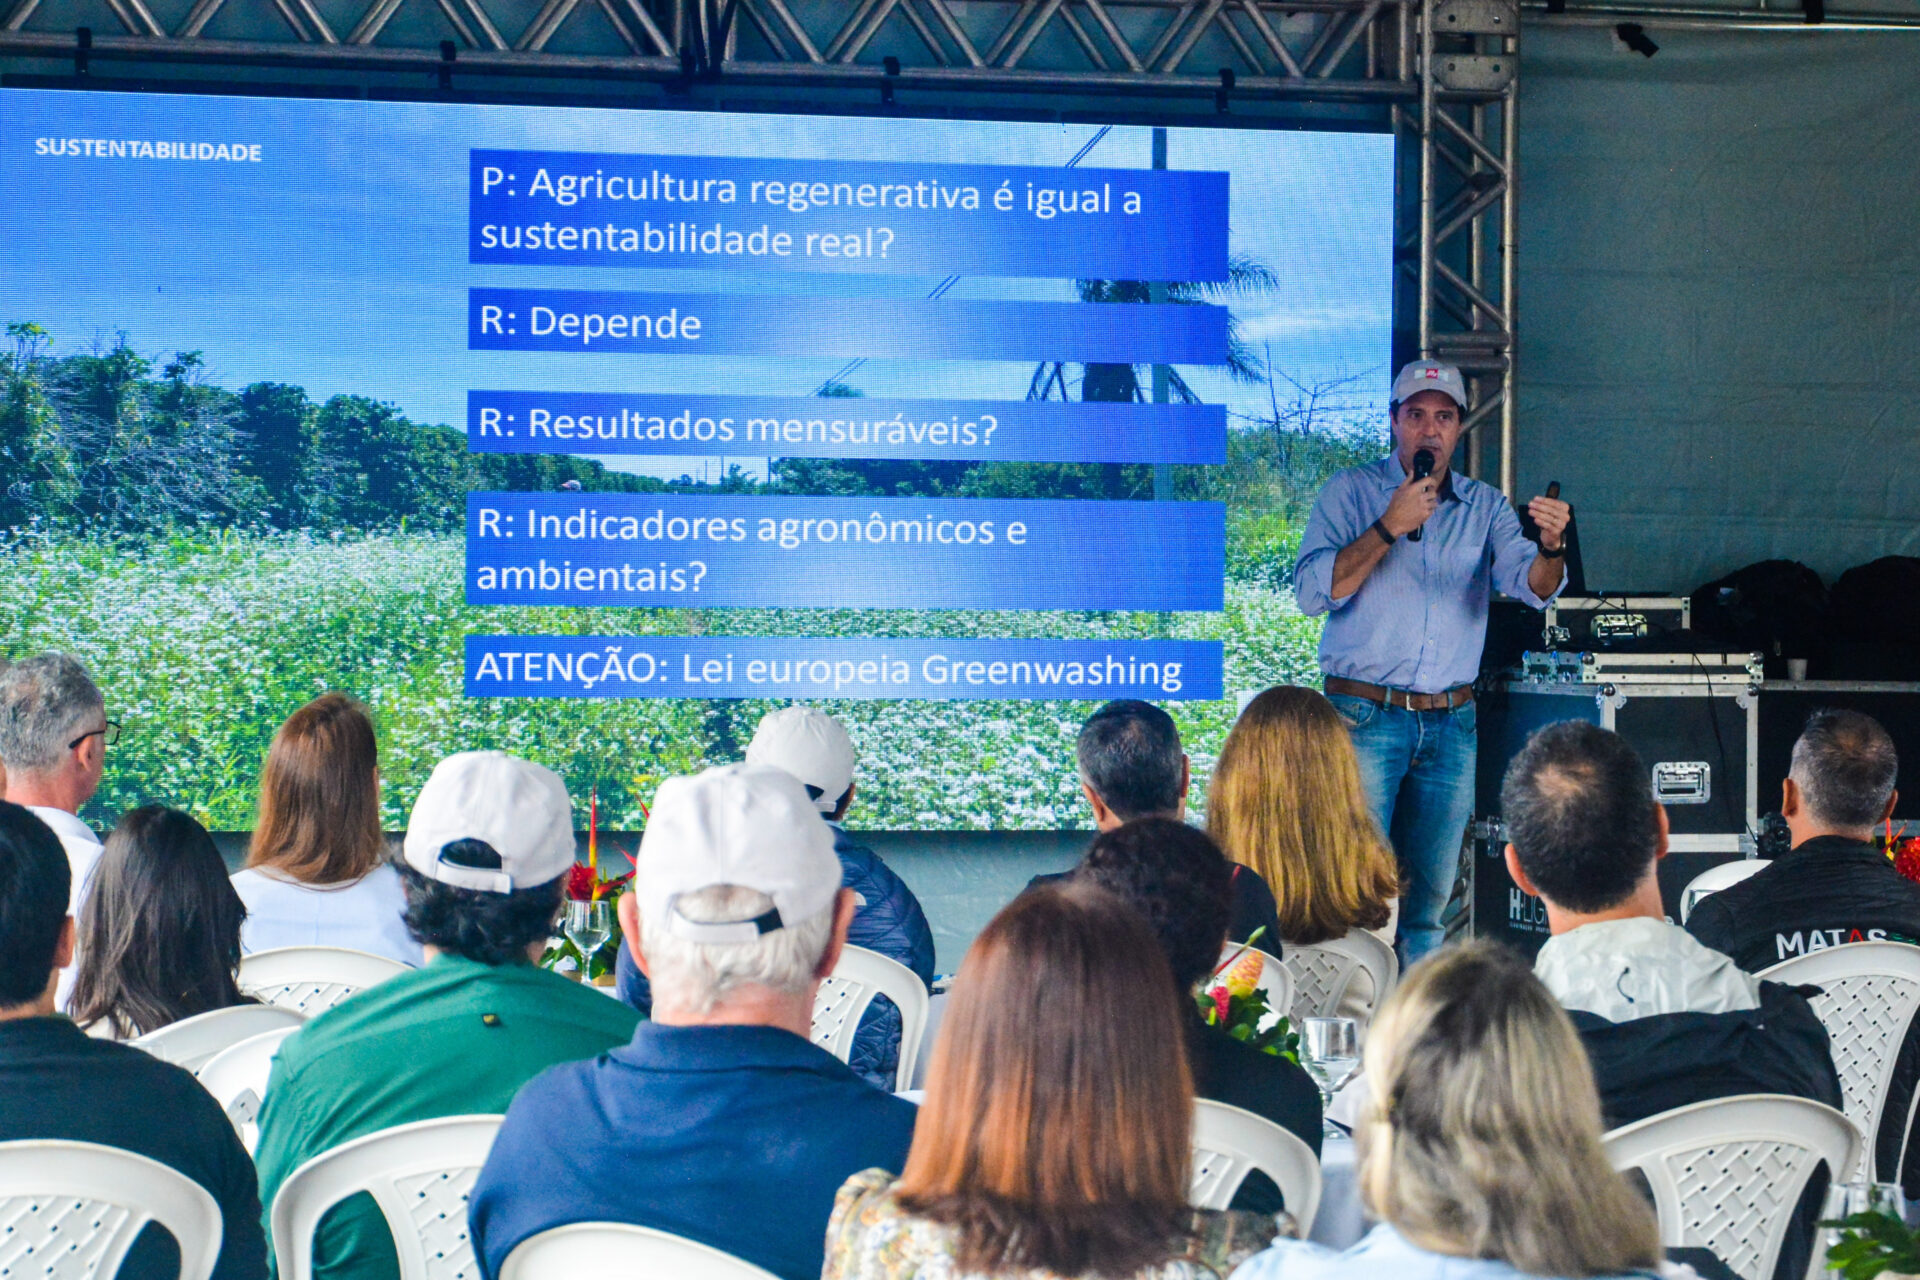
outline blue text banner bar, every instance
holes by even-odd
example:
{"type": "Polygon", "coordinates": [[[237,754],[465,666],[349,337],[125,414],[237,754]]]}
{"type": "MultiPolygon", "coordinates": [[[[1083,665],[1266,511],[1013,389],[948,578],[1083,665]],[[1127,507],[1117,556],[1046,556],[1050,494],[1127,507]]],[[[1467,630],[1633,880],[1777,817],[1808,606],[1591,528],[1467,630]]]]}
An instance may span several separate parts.
{"type": "Polygon", "coordinates": [[[1220,405],[1037,401],[983,401],[729,395],[473,390],[468,393],[467,439],[472,452],[644,455],[739,455],[930,460],[1221,464],[1226,458],[1226,409],[1220,405]]]}
{"type": "Polygon", "coordinates": [[[1208,304],[1146,304],[901,298],[797,297],[749,293],[638,292],[470,287],[468,348],[476,350],[564,351],[598,353],[998,360],[1053,360],[1116,363],[1224,364],[1227,358],[1227,308],[1208,304]]]}
{"type": "Polygon", "coordinates": [[[469,260],[490,263],[1025,277],[1078,277],[1219,282],[1228,279],[1229,176],[1224,172],[622,154],[472,149],[469,156],[469,260]]]}
{"type": "Polygon", "coordinates": [[[1220,611],[1224,604],[1225,509],[1221,503],[1071,500],[788,497],[784,496],[478,492],[467,495],[466,598],[469,604],[655,607],[764,607],[1220,611]]]}
{"type": "Polygon", "coordinates": [[[1211,700],[1223,697],[1223,646],[1219,641],[1002,639],[889,639],[843,638],[487,635],[466,637],[465,693],[479,697],[624,698],[1093,699],[1211,700]]]}

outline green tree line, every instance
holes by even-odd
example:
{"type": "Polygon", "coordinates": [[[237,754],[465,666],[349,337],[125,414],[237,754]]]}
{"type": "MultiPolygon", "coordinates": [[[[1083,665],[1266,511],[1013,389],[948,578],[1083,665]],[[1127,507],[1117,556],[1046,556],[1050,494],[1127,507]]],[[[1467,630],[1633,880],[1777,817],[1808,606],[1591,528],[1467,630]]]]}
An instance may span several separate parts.
{"type": "Polygon", "coordinates": [[[596,461],[560,455],[471,454],[461,430],[413,422],[394,405],[365,396],[341,394],[317,403],[298,385],[261,381],[234,391],[209,384],[201,351],[182,351],[162,363],[135,350],[125,334],[91,352],[53,356],[46,330],[31,322],[11,322],[0,369],[0,527],[89,528],[138,536],[200,526],[369,532],[403,527],[445,532],[463,527],[467,492],[482,489],[542,491],[575,482],[584,490],[642,492],[666,488],[656,479],[609,471],[596,461]]]}

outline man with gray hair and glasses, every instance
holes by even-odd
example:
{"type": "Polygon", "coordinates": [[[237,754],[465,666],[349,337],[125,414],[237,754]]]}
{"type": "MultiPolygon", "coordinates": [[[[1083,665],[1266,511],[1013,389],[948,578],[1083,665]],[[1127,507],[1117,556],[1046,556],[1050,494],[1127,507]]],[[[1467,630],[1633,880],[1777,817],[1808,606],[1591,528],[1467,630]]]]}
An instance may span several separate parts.
{"type": "MultiPolygon", "coordinates": [[[[1824,709],[1814,712],[1794,746],[1780,806],[1791,835],[1792,851],[1745,881],[1701,900],[1685,926],[1701,942],[1732,957],[1741,967],[1753,973],[1786,959],[1850,943],[1877,941],[1920,944],[1920,886],[1902,877],[1872,838],[1892,814],[1897,800],[1898,758],[1890,735],[1874,718],[1852,710],[1824,709]]],[[[1881,1179],[1893,1178],[1916,1081],[1920,1079],[1920,1040],[1910,1027],[1878,1137],[1876,1158],[1881,1179]]],[[[1913,1153],[1899,1172],[1911,1195],[1920,1192],[1920,1151],[1913,1153]]]]}
{"type": "MultiPolygon", "coordinates": [[[[54,653],[25,659],[0,672],[0,766],[4,766],[4,799],[29,809],[52,829],[64,848],[72,871],[69,912],[77,917],[90,875],[103,847],[99,838],[76,816],[100,785],[106,749],[117,739],[118,727],[106,719],[103,695],[82,665],[70,655],[54,653]]],[[[64,1002],[72,968],[63,972],[60,1004],[64,1002]]]]}
{"type": "Polygon", "coordinates": [[[824,1263],[826,1229],[835,1194],[849,1176],[869,1168],[902,1171],[918,1109],[868,1084],[808,1037],[814,996],[839,959],[854,910],[830,829],[800,780],[777,768],[741,763],[665,781],[658,790],[630,892],[619,898],[620,926],[652,985],[652,1019],[640,1024],[631,1043],[588,1061],[557,1066],[529,1083],[515,1098],[470,1198],[469,1223],[483,1277],[497,1277],[508,1254],[528,1237],[569,1223],[612,1220],[667,1231],[727,1251],[785,1280],[818,1280],[824,1263]]]}

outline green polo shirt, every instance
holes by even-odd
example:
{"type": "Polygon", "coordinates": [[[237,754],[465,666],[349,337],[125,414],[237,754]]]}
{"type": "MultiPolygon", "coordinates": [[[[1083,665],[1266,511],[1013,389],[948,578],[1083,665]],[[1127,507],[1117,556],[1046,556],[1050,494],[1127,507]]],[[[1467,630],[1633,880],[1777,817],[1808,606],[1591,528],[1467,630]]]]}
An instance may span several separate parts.
{"type": "MultiPolygon", "coordinates": [[[[630,1041],[640,1018],[631,1008],[599,992],[522,962],[493,967],[457,956],[441,955],[422,968],[385,980],[313,1020],[284,1042],[274,1061],[261,1116],[256,1162],[272,1264],[271,1205],[282,1183],[310,1158],[366,1134],[397,1125],[451,1115],[504,1113],[519,1087],[553,1064],[591,1058],[630,1041]]],[[[398,1264],[390,1235],[370,1195],[347,1200],[324,1219],[315,1239],[315,1280],[398,1280],[398,1264]]]]}

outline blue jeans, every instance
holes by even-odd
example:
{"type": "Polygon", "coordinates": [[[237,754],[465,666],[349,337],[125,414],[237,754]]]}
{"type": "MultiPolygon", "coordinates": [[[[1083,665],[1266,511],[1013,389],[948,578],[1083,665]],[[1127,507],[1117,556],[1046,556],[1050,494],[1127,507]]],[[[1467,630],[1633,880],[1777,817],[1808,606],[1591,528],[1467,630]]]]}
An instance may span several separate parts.
{"type": "Polygon", "coordinates": [[[1451,710],[1411,711],[1347,695],[1329,694],[1329,699],[1349,725],[1369,806],[1394,849],[1402,877],[1397,946],[1404,966],[1439,947],[1445,937],[1441,919],[1457,875],[1460,849],[1474,803],[1478,708],[1473,701],[1451,710]]]}

